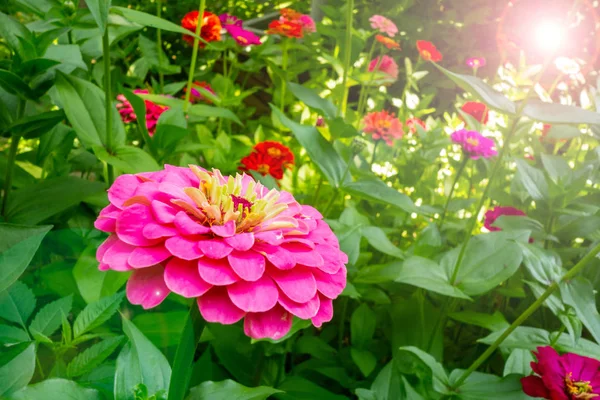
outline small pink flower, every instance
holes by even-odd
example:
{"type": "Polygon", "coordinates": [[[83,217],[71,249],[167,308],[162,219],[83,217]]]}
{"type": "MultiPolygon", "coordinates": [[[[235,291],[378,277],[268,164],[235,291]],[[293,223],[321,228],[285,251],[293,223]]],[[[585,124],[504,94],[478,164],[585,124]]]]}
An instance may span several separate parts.
{"type": "Polygon", "coordinates": [[[485,215],[484,226],[487,230],[492,231],[501,231],[501,228],[493,226],[493,225],[497,218],[503,215],[514,216],[526,216],[526,214],[522,211],[513,207],[507,206],[497,206],[492,209],[486,211],[485,215]]]}
{"type": "Polygon", "coordinates": [[[486,65],[486,59],[483,57],[471,57],[466,60],[466,65],[472,68],[477,69],[475,68],[480,68],[486,65]]]}
{"type": "MultiPolygon", "coordinates": [[[[165,106],[158,105],[148,100],[145,100],[146,112],[146,125],[149,135],[153,136],[155,132],[157,123],[162,113],[169,108],[165,106]]],[[[123,122],[128,123],[135,121],[137,117],[129,101],[122,94],[117,96],[117,100],[119,100],[116,106],[123,122]]],[[[138,94],[149,94],[148,90],[143,90],[137,89],[132,92],[138,94]]]]}
{"type": "Polygon", "coordinates": [[[232,38],[234,38],[237,43],[242,46],[259,45],[261,44],[260,38],[256,34],[241,27],[236,25],[225,25],[226,30],[232,38]]]}
{"type": "Polygon", "coordinates": [[[386,55],[383,55],[380,62],[380,57],[377,57],[370,62],[368,69],[369,72],[373,72],[375,69],[380,72],[387,74],[391,79],[395,80],[398,78],[399,70],[398,66],[394,60],[394,59],[386,55]]]}
{"type": "Polygon", "coordinates": [[[393,37],[398,33],[398,29],[396,25],[392,21],[387,18],[380,15],[373,15],[369,20],[373,29],[377,29],[379,32],[384,33],[391,37],[393,37]]]}
{"type": "Polygon", "coordinates": [[[304,32],[307,33],[312,33],[316,32],[316,25],[314,21],[309,15],[304,14],[299,17],[298,21],[302,26],[304,32]]]}
{"type": "Polygon", "coordinates": [[[223,27],[225,27],[228,25],[232,25],[241,27],[243,22],[242,20],[234,16],[227,13],[226,13],[219,15],[219,19],[223,27]]]}
{"type": "Polygon", "coordinates": [[[491,139],[485,137],[478,132],[474,131],[468,131],[465,129],[461,129],[451,134],[451,139],[453,142],[461,145],[465,154],[472,159],[487,158],[497,155],[495,148],[495,142],[491,139]]]}
{"type": "Polygon", "coordinates": [[[98,248],[97,255],[100,270],[131,271],[126,290],[129,301],[146,309],[156,307],[172,292],[197,301],[200,312],[207,322],[233,324],[244,318],[244,331],[249,337],[280,339],[290,331],[293,316],[312,321],[317,328],[333,318],[332,302],[343,290],[346,284],[346,270],[347,256],[340,250],[338,240],[319,212],[312,207],[299,204],[289,192],[268,189],[248,175],[222,176],[218,170],[208,171],[196,166],[185,168],[166,165],[162,171],[119,176],[108,191],[109,205],[103,209],[95,223],[96,228],[110,234],[107,240],[98,248]]]}

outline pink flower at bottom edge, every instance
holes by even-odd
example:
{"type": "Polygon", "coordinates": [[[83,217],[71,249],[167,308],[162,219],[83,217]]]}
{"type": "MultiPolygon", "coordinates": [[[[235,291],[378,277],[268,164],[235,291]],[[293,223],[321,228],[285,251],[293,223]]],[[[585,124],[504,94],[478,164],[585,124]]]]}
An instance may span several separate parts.
{"type": "Polygon", "coordinates": [[[290,331],[293,316],[310,320],[318,328],[333,317],[332,301],[342,292],[346,284],[346,269],[347,257],[339,248],[338,240],[317,210],[300,204],[287,192],[268,189],[247,175],[223,176],[218,170],[208,171],[198,167],[183,168],[166,165],[162,171],[119,176],[108,191],[109,205],[103,209],[95,223],[96,228],[110,234],[107,240],[98,248],[97,255],[100,270],[133,271],[127,285],[127,296],[130,302],[148,309],[158,305],[172,292],[188,298],[195,298],[203,318],[208,322],[232,324],[244,319],[244,331],[250,337],[279,339],[290,331]]]}

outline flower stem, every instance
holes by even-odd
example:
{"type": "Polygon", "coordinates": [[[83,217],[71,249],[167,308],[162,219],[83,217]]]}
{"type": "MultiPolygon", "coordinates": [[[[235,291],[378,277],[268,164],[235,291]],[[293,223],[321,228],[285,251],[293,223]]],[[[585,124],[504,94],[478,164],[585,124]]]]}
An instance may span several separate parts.
{"type": "Polygon", "coordinates": [[[287,84],[287,77],[288,55],[288,38],[282,38],[281,46],[282,54],[282,61],[281,65],[283,73],[285,74],[285,78],[282,79],[282,83],[280,97],[280,110],[284,111],[285,104],[285,100],[287,84]]]}
{"type": "Polygon", "coordinates": [[[179,344],[177,348],[173,364],[172,376],[168,395],[168,400],[183,400],[187,392],[193,369],[192,365],[197,346],[205,325],[205,320],[201,317],[196,300],[191,305],[187,320],[183,330],[179,344]]]}
{"type": "MultiPolygon", "coordinates": [[[[357,113],[360,117],[363,113],[367,97],[367,93],[371,82],[377,67],[375,67],[373,71],[373,75],[371,75],[371,79],[366,84],[361,86],[361,90],[359,96],[359,100],[357,108],[357,113]]],[[[373,56],[375,49],[377,41],[373,40],[367,59],[367,63],[369,63],[373,56]]],[[[360,118],[357,118],[356,128],[358,129],[360,122],[360,118]]]]}
{"type": "Polygon", "coordinates": [[[352,45],[353,10],[354,8],[354,0],[348,0],[346,3],[346,31],[344,49],[344,60],[343,69],[341,98],[340,102],[341,106],[340,108],[341,116],[344,117],[346,112],[348,102],[349,88],[347,87],[347,83],[351,61],[352,45]]]}
{"type": "MultiPolygon", "coordinates": [[[[105,112],[106,134],[105,143],[106,149],[109,154],[113,154],[113,139],[112,135],[113,125],[113,117],[111,83],[111,73],[110,69],[111,65],[110,56],[109,27],[107,26],[102,40],[103,50],[104,81],[105,103],[105,112]]],[[[109,187],[114,182],[114,170],[112,164],[107,164],[107,180],[109,187]]]]}
{"type": "MultiPolygon", "coordinates": [[[[12,184],[13,172],[19,145],[20,140],[20,136],[14,135],[11,139],[11,145],[9,150],[4,186],[4,196],[2,200],[1,213],[2,217],[6,217],[6,208],[8,204],[8,200],[10,192],[12,188],[12,184]]],[[[18,104],[17,113],[17,121],[21,119],[24,113],[25,108],[26,104],[26,100],[20,99],[18,104]]]]}
{"type": "MultiPolygon", "coordinates": [[[[160,28],[157,28],[157,40],[158,60],[159,90],[162,95],[164,91],[164,75],[162,69],[162,33],[160,28]]],[[[156,0],[157,9],[156,14],[158,18],[161,18],[162,12],[162,0],[156,0]]]]}
{"type": "Polygon", "coordinates": [[[558,283],[554,282],[550,284],[544,293],[519,316],[494,342],[479,358],[475,360],[472,364],[461,376],[452,387],[452,389],[458,388],[482,363],[486,361],[508,336],[542,305],[547,298],[551,295],[559,288],[559,284],[568,281],[574,277],[585,268],[588,263],[595,258],[600,251],[600,242],[590,251],[571,269],[562,277],[558,283]]]}
{"type": "Polygon", "coordinates": [[[463,159],[456,173],[455,178],[453,182],[442,213],[440,220],[439,228],[440,232],[443,226],[450,202],[453,195],[454,191],[463,172],[469,159],[466,155],[463,155],[463,159]]]}
{"type": "Polygon", "coordinates": [[[377,148],[379,144],[380,140],[376,140],[374,144],[373,152],[372,152],[370,164],[371,170],[376,158],[376,154],[377,148]]]}
{"type": "Polygon", "coordinates": [[[187,88],[186,91],[184,104],[183,106],[184,112],[187,112],[190,102],[191,90],[193,83],[196,67],[198,51],[199,43],[199,37],[201,33],[202,25],[204,21],[203,14],[204,16],[205,6],[206,0],[200,0],[199,5],[199,13],[198,22],[196,27],[194,40],[193,45],[192,56],[188,78],[187,88]]]}

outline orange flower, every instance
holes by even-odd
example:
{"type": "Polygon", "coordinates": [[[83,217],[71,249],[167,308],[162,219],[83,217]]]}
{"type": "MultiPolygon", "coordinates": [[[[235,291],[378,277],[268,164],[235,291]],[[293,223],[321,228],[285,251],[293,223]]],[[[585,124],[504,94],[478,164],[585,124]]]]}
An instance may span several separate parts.
{"type": "Polygon", "coordinates": [[[393,145],[393,140],[401,138],[404,134],[402,127],[402,123],[396,118],[394,113],[389,113],[384,110],[379,112],[372,112],[368,114],[363,118],[364,132],[371,135],[374,141],[383,140],[389,146],[393,145]]]}
{"type": "Polygon", "coordinates": [[[287,37],[292,38],[302,38],[303,34],[302,25],[298,22],[289,20],[275,20],[270,23],[267,32],[269,34],[276,34],[287,37]]]}
{"type": "MultiPolygon", "coordinates": [[[[203,19],[200,37],[206,42],[220,41],[221,37],[221,23],[219,17],[212,13],[207,11],[205,11],[203,15],[203,19]]],[[[182,27],[190,31],[195,33],[198,23],[199,11],[192,11],[185,15],[181,22],[182,27]]],[[[189,35],[183,35],[183,39],[191,45],[194,43],[194,37],[189,35]]],[[[206,44],[200,40],[199,47],[201,48],[205,48],[206,44]]]]}
{"type": "Polygon", "coordinates": [[[480,102],[473,101],[469,101],[464,104],[460,109],[467,114],[471,115],[474,119],[483,124],[487,123],[489,118],[488,109],[486,105],[480,102]]]}
{"type": "Polygon", "coordinates": [[[382,35],[376,35],[375,37],[377,41],[384,45],[386,48],[391,49],[400,49],[400,44],[392,39],[382,35]]]}
{"type": "Polygon", "coordinates": [[[436,47],[430,42],[422,40],[417,40],[416,45],[422,59],[426,61],[438,62],[442,60],[443,58],[442,54],[438,51],[436,47]]]}
{"type": "Polygon", "coordinates": [[[298,20],[304,15],[292,9],[288,8],[285,8],[280,10],[280,15],[285,18],[292,21],[298,20]]]}
{"type": "Polygon", "coordinates": [[[283,179],[284,169],[290,169],[294,164],[294,155],[288,147],[278,142],[272,141],[265,141],[255,145],[251,153],[241,160],[242,166],[239,168],[244,171],[256,171],[262,175],[270,175],[276,179],[283,179]]]}

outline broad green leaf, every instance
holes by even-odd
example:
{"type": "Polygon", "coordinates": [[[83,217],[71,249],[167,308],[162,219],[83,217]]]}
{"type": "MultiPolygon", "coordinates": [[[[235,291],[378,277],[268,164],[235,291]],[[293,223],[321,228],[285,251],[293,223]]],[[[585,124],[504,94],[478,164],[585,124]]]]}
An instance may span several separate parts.
{"type": "MultiPolygon", "coordinates": [[[[502,378],[494,375],[476,372],[471,373],[465,382],[456,389],[459,394],[457,398],[463,400],[504,400],[508,399],[513,400],[526,400],[531,398],[524,393],[520,381],[521,376],[515,375],[510,375],[502,378]]],[[[457,381],[464,371],[457,369],[452,371],[449,378],[451,384],[457,381]]]]}
{"type": "Polygon", "coordinates": [[[437,223],[431,223],[419,233],[414,247],[414,255],[423,257],[428,258],[434,258],[433,256],[437,254],[442,246],[442,238],[437,223]]]}
{"type": "Polygon", "coordinates": [[[560,287],[562,297],[565,303],[573,307],[579,318],[595,340],[600,345],[600,315],[596,307],[596,302],[593,285],[588,280],[582,277],[578,277],[567,282],[564,282],[560,287]]]}
{"type": "Polygon", "coordinates": [[[14,283],[26,269],[40,245],[43,238],[53,226],[46,226],[32,227],[0,223],[0,235],[3,239],[0,243],[0,291],[4,291],[14,283]]]}
{"type": "MultiPolygon", "coordinates": [[[[89,304],[116,293],[125,283],[130,275],[128,272],[119,272],[110,270],[101,272],[98,268],[98,262],[96,258],[97,245],[91,245],[82,252],[73,269],[73,275],[80,293],[84,300],[89,304]]],[[[144,315],[157,315],[156,314],[141,314],[144,315]]]]}
{"type": "Polygon", "coordinates": [[[499,311],[495,311],[494,314],[489,314],[471,311],[461,311],[459,312],[454,312],[449,314],[449,317],[457,321],[464,323],[481,327],[492,331],[503,330],[509,326],[509,325],[505,318],[499,311]]]}
{"type": "Polygon", "coordinates": [[[529,165],[525,160],[517,159],[516,161],[518,174],[516,176],[523,185],[529,194],[533,199],[538,201],[543,200],[547,201],[549,197],[548,185],[545,179],[543,172],[536,168],[529,165]]]}
{"type": "Polygon", "coordinates": [[[479,99],[491,108],[509,114],[514,114],[516,111],[516,105],[506,97],[492,88],[482,80],[474,76],[454,73],[436,64],[434,64],[438,69],[464,90],[470,93],[479,99]]]}
{"type": "Polygon", "coordinates": [[[448,278],[440,265],[434,261],[422,257],[414,256],[405,260],[395,281],[415,286],[447,296],[466,299],[471,298],[454,286],[450,285],[448,278]]]}
{"type": "Polygon", "coordinates": [[[551,139],[569,139],[580,136],[582,133],[578,127],[570,125],[563,125],[553,124],[550,129],[546,137],[546,138],[551,139]]]}
{"type": "Polygon", "coordinates": [[[135,316],[132,322],[136,325],[141,332],[156,346],[160,348],[165,348],[177,345],[179,341],[185,325],[188,312],[184,311],[172,311],[164,313],[143,313],[135,316]]]}
{"type": "Polygon", "coordinates": [[[28,333],[24,330],[13,326],[0,324],[0,344],[12,345],[14,344],[31,341],[31,339],[28,333]]]}
{"type": "Polygon", "coordinates": [[[449,385],[449,380],[448,376],[444,370],[443,366],[438,362],[429,354],[415,347],[410,346],[408,347],[401,347],[400,350],[412,353],[415,356],[423,362],[432,372],[433,384],[434,389],[439,393],[446,393],[449,385]]]}
{"type": "Polygon", "coordinates": [[[562,276],[561,259],[555,254],[534,244],[519,243],[523,256],[523,262],[529,273],[539,282],[544,285],[549,285],[553,282],[558,282],[562,276]]]}
{"type": "Polygon", "coordinates": [[[48,304],[39,310],[33,319],[29,327],[29,329],[34,337],[38,334],[48,337],[52,335],[58,329],[62,322],[62,317],[68,315],[72,307],[73,296],[69,295],[48,304]]]}
{"type": "Polygon", "coordinates": [[[124,336],[117,336],[115,337],[111,337],[93,345],[74,357],[67,367],[67,376],[71,378],[80,376],[88,373],[101,364],[110,356],[123,341],[124,336]]]}
{"type": "Polygon", "coordinates": [[[144,136],[149,134],[147,129],[146,116],[146,106],[145,102],[142,98],[131,91],[127,89],[123,89],[122,92],[133,108],[135,114],[137,119],[138,127],[142,132],[144,136]]]}
{"type": "Polygon", "coordinates": [[[383,253],[399,258],[403,259],[405,257],[404,252],[397,247],[390,241],[385,233],[381,228],[373,226],[361,227],[361,233],[367,240],[371,246],[383,253]]]}
{"type": "Polygon", "coordinates": [[[332,102],[319,96],[319,95],[312,90],[302,85],[291,82],[288,82],[287,85],[292,93],[300,100],[306,104],[307,106],[320,111],[323,117],[329,119],[333,119],[337,116],[338,112],[337,108],[333,104],[332,102]]]}
{"type": "Polygon", "coordinates": [[[388,362],[378,374],[371,386],[371,390],[374,394],[377,400],[391,400],[404,399],[403,387],[401,377],[398,371],[394,364],[394,359],[393,361],[388,362]]]}
{"type": "Polygon", "coordinates": [[[363,376],[368,377],[375,368],[377,364],[377,360],[373,353],[368,350],[363,350],[353,347],[350,350],[351,357],[354,362],[358,367],[363,375],[363,376]]]}
{"type": "Polygon", "coordinates": [[[69,74],[78,68],[79,68],[87,72],[88,68],[82,57],[81,51],[79,45],[53,45],[49,46],[44,54],[44,58],[60,62],[60,64],[56,66],[56,70],[60,71],[66,74],[69,74]]]}
{"type": "Polygon", "coordinates": [[[531,363],[535,361],[532,352],[528,350],[520,349],[514,349],[510,354],[505,363],[503,377],[511,374],[518,374],[522,376],[526,376],[532,374],[531,363]]]}
{"type": "Polygon", "coordinates": [[[282,391],[271,387],[262,386],[250,388],[228,379],[220,382],[207,381],[191,389],[188,400],[202,400],[206,399],[217,400],[230,400],[234,399],[239,400],[263,400],[276,393],[282,393],[282,391]]]}
{"type": "Polygon", "coordinates": [[[33,185],[22,188],[13,192],[8,203],[6,216],[9,221],[14,223],[29,224],[37,224],[61,212],[82,202],[85,198],[101,192],[105,190],[105,185],[101,182],[95,182],[70,176],[63,176],[44,180],[33,185]]]}
{"type": "Polygon", "coordinates": [[[83,400],[101,400],[100,394],[97,390],[80,386],[76,382],[68,380],[55,378],[43,381],[27,387],[12,395],[8,400],[83,400]]]}
{"type": "Polygon", "coordinates": [[[541,160],[544,168],[554,183],[560,186],[567,186],[571,176],[572,172],[570,167],[568,163],[564,157],[545,154],[541,154],[541,160]]]}
{"type": "Polygon", "coordinates": [[[36,349],[34,343],[24,344],[26,343],[9,348],[8,352],[3,352],[0,356],[0,397],[7,396],[19,390],[27,385],[33,377],[35,366],[36,349]]]}
{"type": "Polygon", "coordinates": [[[60,4],[57,0],[15,0],[15,2],[29,9],[40,16],[43,17],[51,8],[60,4]]]}
{"type": "Polygon", "coordinates": [[[32,291],[23,283],[17,280],[11,287],[0,293],[0,317],[16,323],[25,328],[26,328],[27,321],[35,308],[36,303],[36,299],[32,291]]]}
{"type": "Polygon", "coordinates": [[[376,324],[376,318],[375,314],[367,305],[363,303],[353,312],[350,325],[351,327],[351,338],[353,347],[360,349],[365,348],[371,341],[375,332],[376,324]]]}
{"type": "Polygon", "coordinates": [[[20,56],[23,61],[36,57],[35,47],[33,45],[34,40],[33,35],[29,29],[12,17],[0,12],[0,37],[3,37],[10,48],[20,56]]]}
{"type": "Polygon", "coordinates": [[[283,400],[347,400],[347,396],[338,395],[331,392],[309,380],[296,375],[288,375],[282,384],[277,387],[286,393],[278,393],[276,398],[283,400]]]}
{"type": "Polygon", "coordinates": [[[222,118],[230,120],[235,122],[240,125],[244,125],[241,121],[231,110],[224,108],[218,107],[202,104],[196,104],[189,107],[188,112],[191,115],[199,117],[216,118],[222,118]]]}
{"type": "Polygon", "coordinates": [[[107,25],[109,11],[111,4],[111,0],[85,0],[86,3],[100,30],[100,34],[104,35],[107,25]]]}
{"type": "Polygon", "coordinates": [[[76,338],[96,328],[101,325],[109,319],[117,312],[125,294],[122,292],[99,300],[86,306],[76,318],[73,327],[74,338],[76,338]]]}
{"type": "Polygon", "coordinates": [[[353,282],[358,283],[375,284],[391,282],[395,281],[402,271],[402,262],[391,262],[393,263],[371,265],[361,268],[353,282]]]}
{"type": "Polygon", "coordinates": [[[337,188],[342,184],[347,166],[335,149],[318,131],[315,127],[303,125],[291,120],[286,116],[276,107],[271,105],[273,113],[281,122],[285,126],[290,129],[298,141],[304,148],[313,162],[319,169],[333,187],[337,188]]]}
{"type": "Polygon", "coordinates": [[[112,6],[111,11],[118,13],[130,21],[140,25],[177,33],[183,34],[195,37],[195,34],[179,25],[153,15],[146,13],[123,7],[112,6]]]}
{"type": "Polygon", "coordinates": [[[160,47],[153,41],[143,35],[139,35],[139,47],[145,59],[150,67],[165,74],[177,74],[181,72],[181,67],[178,65],[171,65],[168,58],[160,47]]]}
{"type": "Polygon", "coordinates": [[[31,139],[36,138],[50,131],[56,125],[65,119],[65,115],[63,110],[58,110],[41,113],[22,118],[14,123],[9,129],[14,136],[22,136],[27,139],[31,139]]]}
{"type": "Polygon", "coordinates": [[[361,180],[354,182],[347,182],[343,184],[342,189],[347,193],[373,201],[388,204],[410,213],[418,212],[418,209],[410,198],[396,189],[388,186],[381,180],[369,179],[371,180],[361,180]]]}
{"type": "Polygon", "coordinates": [[[551,124],[588,124],[592,125],[596,124],[600,124],[600,114],[592,111],[585,110],[581,108],[557,103],[547,103],[539,101],[529,101],[523,109],[523,114],[528,117],[534,120],[551,124]]]}
{"type": "Polygon", "coordinates": [[[167,391],[171,377],[171,368],[166,358],[139,330],[134,324],[123,317],[123,330],[130,340],[123,348],[118,357],[116,367],[114,393],[116,398],[124,400],[134,400],[133,388],[141,383],[147,387],[149,395],[152,395],[159,391],[163,390],[167,391]]]}
{"type": "Polygon", "coordinates": [[[117,168],[124,173],[129,173],[131,174],[143,172],[156,171],[160,170],[161,168],[151,155],[137,147],[124,145],[116,148],[113,155],[108,153],[104,147],[98,146],[94,146],[93,149],[96,156],[101,160],[117,168]]]}
{"type": "Polygon", "coordinates": [[[28,85],[18,76],[12,72],[0,69],[0,87],[7,91],[9,93],[17,96],[23,100],[36,100],[36,96],[28,85]]]}
{"type": "Polygon", "coordinates": [[[187,119],[184,114],[182,108],[178,107],[174,107],[161,114],[156,127],[156,131],[152,139],[153,146],[161,152],[169,155],[174,147],[181,142],[182,139],[189,135],[190,132],[187,128],[187,119]]]}

